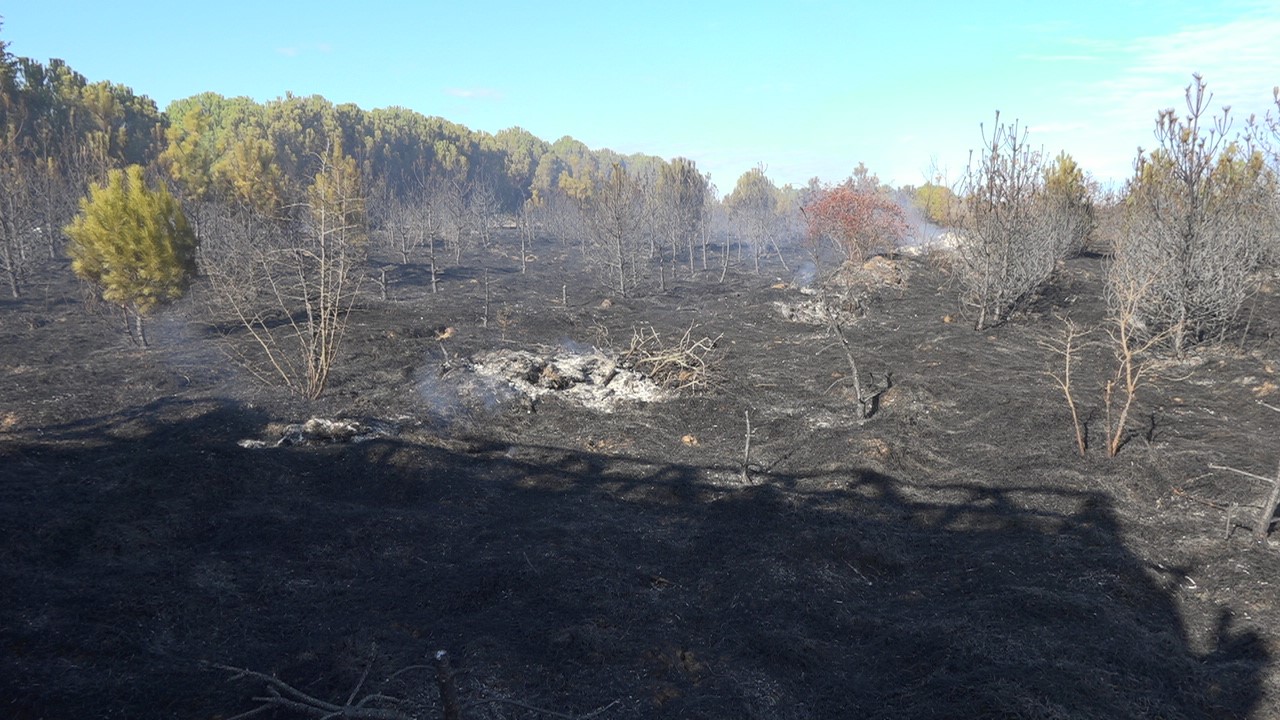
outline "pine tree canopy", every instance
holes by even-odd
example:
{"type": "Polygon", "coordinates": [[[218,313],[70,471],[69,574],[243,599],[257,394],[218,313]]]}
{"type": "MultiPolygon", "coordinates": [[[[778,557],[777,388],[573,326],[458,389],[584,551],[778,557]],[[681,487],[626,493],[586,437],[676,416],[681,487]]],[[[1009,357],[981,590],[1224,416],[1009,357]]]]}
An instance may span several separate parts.
{"type": "Polygon", "coordinates": [[[80,212],[65,231],[71,241],[69,250],[75,274],[101,287],[104,300],[130,308],[140,315],[147,315],[158,306],[174,301],[184,295],[196,273],[197,240],[175,198],[163,187],[153,190],[147,184],[141,166],[131,165],[125,169],[110,171],[106,185],[93,185],[88,197],[82,199],[80,212]]]}

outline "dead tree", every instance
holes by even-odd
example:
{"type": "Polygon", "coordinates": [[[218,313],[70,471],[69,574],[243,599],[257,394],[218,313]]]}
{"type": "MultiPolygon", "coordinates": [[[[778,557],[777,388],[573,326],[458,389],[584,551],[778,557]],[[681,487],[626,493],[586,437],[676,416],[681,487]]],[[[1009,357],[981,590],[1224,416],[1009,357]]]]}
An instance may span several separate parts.
{"type": "Polygon", "coordinates": [[[832,311],[828,309],[828,316],[829,326],[842,348],[847,362],[850,368],[850,377],[855,394],[858,410],[858,416],[859,422],[863,422],[871,417],[874,412],[875,401],[888,387],[873,391],[864,387],[860,376],[859,369],[850,344],[840,324],[832,311]]]}
{"type": "Polygon", "coordinates": [[[590,237],[588,259],[607,270],[614,288],[620,296],[626,296],[629,289],[633,289],[638,277],[636,256],[643,209],[639,185],[622,164],[614,164],[607,179],[596,188],[595,192],[583,205],[583,214],[586,218],[590,237]]]}

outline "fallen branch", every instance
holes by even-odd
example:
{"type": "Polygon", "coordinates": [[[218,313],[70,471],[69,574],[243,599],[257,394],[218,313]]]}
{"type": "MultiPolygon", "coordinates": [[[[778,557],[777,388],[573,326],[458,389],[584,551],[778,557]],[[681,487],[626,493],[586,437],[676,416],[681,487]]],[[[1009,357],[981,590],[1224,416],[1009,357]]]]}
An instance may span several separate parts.
{"type": "Polygon", "coordinates": [[[1231,511],[1233,506],[1224,505],[1200,498],[1193,495],[1178,487],[1174,487],[1171,491],[1174,495],[1181,497],[1204,506],[1223,511],[1231,511]]]}
{"type": "Polygon", "coordinates": [[[1228,466],[1209,464],[1210,469],[1227,471],[1271,485],[1269,495],[1261,507],[1257,518],[1253,526],[1254,539],[1260,542],[1267,540],[1277,507],[1280,503],[1280,465],[1278,465],[1275,478],[1269,478],[1228,466]]]}
{"type": "Polygon", "coordinates": [[[268,695],[251,698],[261,704],[253,710],[235,716],[227,720],[241,720],[273,708],[282,708],[325,720],[332,718],[349,718],[357,720],[412,720],[412,716],[392,709],[365,707],[372,702],[391,703],[404,703],[400,699],[375,693],[371,694],[352,704],[367,676],[367,669],[343,706],[327,702],[303,692],[276,677],[249,669],[217,664],[215,668],[233,673],[229,681],[252,678],[266,683],[268,695]]]}
{"type": "MultiPolygon", "coordinates": [[[[232,673],[229,682],[249,678],[266,683],[266,695],[251,698],[260,705],[226,720],[242,720],[270,710],[282,709],[323,720],[413,720],[424,717],[425,708],[419,705],[413,708],[416,712],[411,713],[384,707],[368,707],[375,704],[411,705],[408,701],[378,693],[370,693],[356,700],[368,677],[369,671],[367,666],[343,705],[328,702],[303,692],[274,676],[248,669],[214,663],[214,668],[232,673]]],[[[411,670],[434,669],[441,702],[442,720],[462,720],[464,710],[488,704],[503,704],[552,717],[568,720],[587,720],[599,716],[619,703],[618,699],[584,715],[573,715],[538,707],[516,700],[498,697],[483,697],[464,704],[460,702],[453,670],[450,665],[447,652],[440,650],[433,654],[431,666],[417,665],[402,668],[388,677],[384,684],[411,670]]]]}
{"type": "Polygon", "coordinates": [[[693,339],[695,324],[691,324],[684,332],[679,341],[671,345],[665,345],[656,330],[650,326],[645,330],[635,329],[628,350],[621,356],[621,365],[633,368],[669,390],[701,389],[708,385],[712,367],[719,358],[717,345],[721,336],[693,339]]]}
{"type": "Polygon", "coordinates": [[[486,704],[503,704],[531,711],[552,717],[568,720],[587,720],[602,714],[620,702],[616,700],[584,715],[572,715],[533,706],[519,701],[495,697],[490,697],[467,703],[463,709],[468,709],[486,704]]]}
{"type": "Polygon", "coordinates": [[[1274,483],[1273,479],[1242,470],[1229,466],[1214,464],[1210,464],[1207,466],[1211,469],[1231,472],[1239,475],[1260,481],[1269,485],[1274,483]]]}

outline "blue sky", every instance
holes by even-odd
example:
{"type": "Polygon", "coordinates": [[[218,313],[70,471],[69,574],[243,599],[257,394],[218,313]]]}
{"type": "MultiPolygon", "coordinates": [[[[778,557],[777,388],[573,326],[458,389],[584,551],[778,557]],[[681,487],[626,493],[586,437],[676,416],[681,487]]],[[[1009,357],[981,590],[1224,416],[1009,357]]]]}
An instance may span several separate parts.
{"type": "Polygon", "coordinates": [[[11,53],[42,59],[61,58],[90,79],[123,83],[165,105],[204,90],[267,101],[288,91],[371,108],[398,105],[491,132],[518,125],[550,141],[569,134],[595,148],[693,158],[726,193],[741,173],[760,163],[779,184],[841,180],[860,162],[892,184],[921,184],[935,171],[957,180],[996,110],[1029,129],[1031,143],[1052,154],[1064,149],[1102,182],[1127,178],[1138,146],[1151,146],[1153,121],[1160,108],[1183,107],[1183,89],[1197,70],[1208,80],[1216,109],[1230,104],[1238,128],[1249,114],[1273,110],[1272,87],[1280,83],[1280,1],[1088,0],[1057,4],[1033,2],[654,2],[381,2],[295,2],[224,0],[217,3],[41,0],[7,4],[0,12],[11,53]]]}

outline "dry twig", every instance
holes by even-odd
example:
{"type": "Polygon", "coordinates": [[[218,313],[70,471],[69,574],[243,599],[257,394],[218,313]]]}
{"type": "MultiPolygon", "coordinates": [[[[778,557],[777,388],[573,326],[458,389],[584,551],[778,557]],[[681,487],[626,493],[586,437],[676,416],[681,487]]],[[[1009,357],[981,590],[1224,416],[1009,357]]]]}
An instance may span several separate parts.
{"type": "Polygon", "coordinates": [[[650,326],[646,330],[635,329],[628,350],[622,355],[621,364],[635,369],[669,390],[703,389],[708,386],[712,368],[720,356],[717,345],[721,336],[714,338],[707,336],[695,339],[693,334],[696,324],[691,324],[675,344],[665,344],[655,329],[650,326]]]}
{"type": "MultiPolygon", "coordinates": [[[[412,720],[423,717],[421,706],[416,707],[414,713],[385,707],[370,707],[377,704],[409,706],[411,702],[379,693],[369,693],[357,700],[370,671],[367,666],[343,705],[328,702],[303,692],[274,676],[248,669],[219,664],[214,664],[214,668],[232,673],[231,681],[249,678],[266,683],[266,694],[251,699],[260,704],[253,709],[227,719],[241,720],[275,709],[289,710],[302,715],[328,720],[340,718],[351,720],[412,720]]],[[[441,649],[432,655],[432,666],[418,665],[405,667],[392,674],[385,682],[389,682],[407,671],[433,668],[441,702],[443,720],[462,720],[464,710],[488,704],[503,704],[548,716],[568,720],[588,720],[602,714],[618,704],[617,700],[583,715],[573,715],[534,706],[520,701],[498,697],[483,697],[464,704],[460,701],[453,670],[450,665],[447,652],[441,649]]]]}
{"type": "Polygon", "coordinates": [[[1262,482],[1270,486],[1270,491],[1268,497],[1259,510],[1259,514],[1253,526],[1253,533],[1256,540],[1264,541],[1269,534],[1277,507],[1280,503],[1280,466],[1277,467],[1275,478],[1269,478],[1229,466],[1210,464],[1211,469],[1227,471],[1262,482]]]}
{"type": "Polygon", "coordinates": [[[231,681],[250,678],[266,683],[266,695],[251,698],[261,704],[252,710],[235,716],[227,720],[241,720],[274,708],[284,708],[302,714],[327,720],[333,718],[349,718],[357,720],[411,720],[412,716],[395,709],[367,707],[373,703],[402,704],[404,700],[376,693],[366,695],[357,702],[356,698],[367,676],[367,668],[343,706],[327,702],[303,692],[276,677],[249,669],[217,664],[215,668],[233,673],[231,681]]]}

